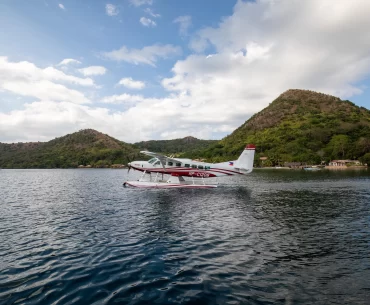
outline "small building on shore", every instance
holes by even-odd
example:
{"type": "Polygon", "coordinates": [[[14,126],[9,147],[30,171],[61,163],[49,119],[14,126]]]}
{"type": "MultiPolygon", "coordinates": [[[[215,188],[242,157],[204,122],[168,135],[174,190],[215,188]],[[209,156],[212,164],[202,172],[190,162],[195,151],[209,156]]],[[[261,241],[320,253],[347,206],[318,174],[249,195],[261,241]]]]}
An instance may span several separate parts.
{"type": "Polygon", "coordinates": [[[354,166],[358,166],[362,165],[360,161],[358,160],[331,160],[333,161],[329,162],[329,166],[338,167],[354,166]]]}

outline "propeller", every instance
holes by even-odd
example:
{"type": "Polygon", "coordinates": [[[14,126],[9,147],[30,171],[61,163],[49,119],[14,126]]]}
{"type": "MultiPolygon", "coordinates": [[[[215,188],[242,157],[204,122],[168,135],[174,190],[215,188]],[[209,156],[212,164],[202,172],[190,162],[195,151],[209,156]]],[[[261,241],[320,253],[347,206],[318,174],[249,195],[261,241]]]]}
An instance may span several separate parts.
{"type": "Polygon", "coordinates": [[[133,162],[134,156],[130,154],[127,158],[128,163],[127,164],[127,173],[128,175],[130,171],[132,166],[131,165],[132,160],[133,162]]]}

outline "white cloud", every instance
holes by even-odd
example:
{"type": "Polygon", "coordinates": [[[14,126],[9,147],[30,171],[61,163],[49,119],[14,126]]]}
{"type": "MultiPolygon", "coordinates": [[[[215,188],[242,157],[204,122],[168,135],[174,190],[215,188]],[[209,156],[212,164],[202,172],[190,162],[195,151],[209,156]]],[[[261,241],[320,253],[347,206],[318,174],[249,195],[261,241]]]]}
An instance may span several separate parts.
{"type": "Polygon", "coordinates": [[[370,21],[367,17],[370,11],[370,2],[366,1],[351,2],[343,1],[336,2],[315,0],[311,1],[259,1],[253,2],[236,2],[233,15],[223,20],[217,28],[206,28],[199,31],[193,41],[196,51],[204,51],[209,46],[217,50],[217,54],[205,60],[203,55],[193,55],[175,65],[173,78],[163,82],[171,90],[188,90],[195,93],[214,87],[216,92],[221,91],[225,93],[232,88],[234,94],[244,98],[245,104],[252,103],[255,95],[263,96],[260,102],[261,108],[279,94],[289,88],[302,88],[311,89],[345,97],[361,92],[361,89],[353,85],[357,81],[370,72],[370,33],[358,29],[370,27],[370,21]],[[199,86],[193,82],[195,77],[199,86]]]}
{"type": "Polygon", "coordinates": [[[75,103],[89,103],[89,100],[80,92],[76,90],[67,88],[65,85],[57,84],[47,80],[41,80],[33,83],[23,81],[15,82],[6,82],[1,85],[2,89],[8,91],[24,96],[35,97],[41,100],[46,100],[51,99],[55,101],[72,101],[75,103]]]}
{"type": "Polygon", "coordinates": [[[150,8],[146,8],[144,11],[148,14],[154,18],[158,18],[162,16],[159,14],[154,13],[152,9],[150,8]]]}
{"type": "Polygon", "coordinates": [[[64,59],[56,66],[60,66],[72,64],[81,64],[81,62],[77,60],[69,58],[65,59],[64,59]]]}
{"type": "MultiPolygon", "coordinates": [[[[305,88],[345,97],[361,93],[361,87],[355,84],[370,74],[370,32],[361,29],[370,28],[370,1],[348,1],[314,0],[308,1],[258,0],[254,2],[240,1],[235,5],[233,15],[223,19],[217,27],[209,27],[198,31],[192,42],[200,53],[191,55],[177,62],[172,69],[173,76],[162,80],[162,86],[169,91],[168,97],[152,98],[127,94],[107,96],[101,99],[107,107],[99,108],[89,105],[78,105],[67,102],[40,101],[25,105],[24,109],[0,114],[0,141],[13,139],[44,140],[83,128],[93,128],[128,142],[157,138],[170,138],[191,135],[202,138],[207,138],[231,132],[253,114],[264,107],[280,94],[290,88],[305,88]],[[121,111],[109,109],[111,103],[116,104],[115,108],[122,107],[121,111]]],[[[125,46],[118,50],[105,53],[105,58],[137,64],[141,63],[155,65],[158,59],[179,53],[179,49],[172,46],[160,46],[156,45],[140,49],[129,49],[125,46]]],[[[5,72],[6,78],[12,82],[20,82],[24,77],[15,66],[5,72]]],[[[0,67],[0,87],[4,84],[4,70],[0,67]]],[[[28,67],[26,80],[29,85],[33,72],[28,67]]],[[[20,90],[17,83],[12,90],[20,90]]],[[[47,95],[53,90],[46,88],[47,95]]],[[[40,88],[39,80],[34,82],[40,88]]],[[[44,77],[43,81],[53,81],[44,77]]],[[[63,100],[65,95],[63,87],[63,100]]]]}
{"type": "MultiPolygon", "coordinates": [[[[141,130],[141,136],[147,135],[151,138],[170,138],[176,135],[197,134],[202,130],[202,136],[209,137],[218,133],[230,133],[250,116],[263,108],[285,90],[292,88],[310,89],[344,97],[360,93],[362,89],[354,84],[370,73],[370,32],[358,31],[360,23],[364,28],[370,27],[370,2],[362,1],[360,5],[345,1],[335,3],[320,0],[303,2],[299,1],[274,1],[238,2],[234,9],[233,15],[223,20],[218,27],[202,29],[195,37],[205,46],[211,46],[212,54],[193,54],[175,64],[172,77],[163,79],[162,85],[173,94],[163,98],[144,98],[129,109],[128,113],[133,117],[140,118],[145,117],[145,123],[141,130]],[[149,123],[154,126],[151,133],[149,123]],[[174,125],[176,130],[172,132],[174,125]]],[[[116,96],[113,100],[118,103],[120,99],[116,96]]]]}
{"type": "Polygon", "coordinates": [[[145,26],[148,27],[155,27],[157,25],[156,22],[155,22],[149,18],[143,17],[140,18],[140,23],[145,26]]]}
{"type": "Polygon", "coordinates": [[[104,103],[111,104],[119,104],[132,103],[141,102],[145,100],[143,96],[139,95],[132,95],[124,93],[125,94],[109,96],[102,99],[103,104],[104,103]]]}
{"type": "Polygon", "coordinates": [[[0,57],[0,91],[3,90],[11,92],[15,94],[37,98],[40,100],[71,101],[75,103],[88,103],[89,101],[84,95],[84,94],[74,89],[71,89],[65,86],[66,83],[82,86],[94,86],[93,80],[89,78],[81,78],[66,74],[62,71],[56,69],[52,67],[48,67],[44,69],[39,68],[33,64],[25,61],[21,62],[12,62],[8,61],[7,57],[0,57]]]}
{"type": "Polygon", "coordinates": [[[63,4],[58,4],[59,8],[63,10],[66,10],[63,4]]]}
{"type": "Polygon", "coordinates": [[[153,4],[153,0],[130,0],[130,3],[135,6],[138,7],[144,5],[151,5],[153,4]]]}
{"type": "Polygon", "coordinates": [[[176,18],[176,19],[172,22],[177,23],[180,25],[179,31],[181,36],[185,36],[188,35],[188,30],[192,23],[192,19],[191,16],[185,15],[187,16],[180,16],[176,18]]]}
{"type": "Polygon", "coordinates": [[[232,127],[224,124],[209,124],[209,111],[204,112],[205,121],[200,125],[194,122],[194,117],[200,117],[197,108],[186,113],[179,102],[182,96],[176,96],[163,99],[147,99],[139,95],[132,95],[124,94],[103,99],[103,102],[108,104],[121,104],[132,107],[125,111],[113,111],[108,108],[95,107],[64,102],[43,101],[26,104],[22,110],[15,110],[8,113],[0,113],[0,142],[35,141],[44,141],[85,128],[93,128],[122,140],[132,143],[141,140],[148,140],[154,137],[166,139],[176,137],[192,135],[201,138],[209,138],[213,132],[220,130],[230,132],[232,127]],[[172,129],[176,125],[176,130],[172,129]]]}
{"type": "Polygon", "coordinates": [[[22,110],[15,110],[8,113],[0,113],[0,142],[15,142],[22,141],[26,142],[33,141],[46,141],[73,131],[77,131],[76,126],[81,128],[96,118],[95,112],[89,112],[89,107],[79,105],[67,102],[40,101],[26,104],[22,110]]]}
{"type": "MultiPolygon", "coordinates": [[[[143,129],[137,124],[138,119],[131,116],[130,112],[117,112],[113,113],[107,108],[97,108],[65,102],[40,101],[26,104],[23,110],[15,110],[8,113],[0,113],[0,142],[37,141],[46,141],[62,135],[80,130],[86,128],[93,128],[121,139],[132,142],[138,139],[148,139],[150,132],[147,131],[152,128],[149,124],[142,120],[143,129]]],[[[142,115],[147,116],[150,112],[148,108],[142,115]]]]}
{"type": "Polygon", "coordinates": [[[139,90],[144,88],[145,87],[145,83],[142,81],[135,81],[130,77],[128,78],[122,78],[119,82],[118,84],[121,85],[125,86],[127,88],[131,89],[135,89],[139,90]]]}
{"type": "Polygon", "coordinates": [[[88,67],[79,69],[77,70],[85,76],[102,75],[104,75],[106,73],[107,69],[105,67],[101,66],[90,66],[88,67]]]}
{"type": "Polygon", "coordinates": [[[106,4],[105,8],[106,10],[106,14],[109,16],[115,16],[119,14],[119,10],[118,9],[115,5],[111,4],[106,4]]]}
{"type": "Polygon", "coordinates": [[[159,58],[167,58],[173,55],[177,55],[181,53],[181,48],[169,44],[165,45],[156,44],[151,46],[147,46],[141,49],[129,49],[125,46],[122,46],[120,49],[102,53],[102,56],[108,59],[119,61],[125,61],[129,63],[136,64],[146,64],[154,66],[158,59],[159,58]]]}

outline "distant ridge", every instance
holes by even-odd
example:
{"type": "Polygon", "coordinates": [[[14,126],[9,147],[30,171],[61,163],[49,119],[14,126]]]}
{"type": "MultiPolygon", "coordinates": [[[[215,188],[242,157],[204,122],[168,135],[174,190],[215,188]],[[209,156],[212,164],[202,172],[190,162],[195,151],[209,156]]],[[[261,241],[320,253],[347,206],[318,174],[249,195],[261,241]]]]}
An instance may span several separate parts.
{"type": "Polygon", "coordinates": [[[145,159],[146,157],[140,154],[140,150],[146,149],[158,152],[173,154],[177,154],[185,152],[190,152],[195,149],[204,148],[218,141],[206,140],[201,140],[190,136],[180,139],[171,140],[139,142],[134,145],[123,142],[93,129],[85,129],[74,133],[59,137],[47,142],[39,142],[17,143],[10,144],[0,143],[0,168],[75,168],[79,166],[104,167],[108,167],[119,164],[126,164],[136,158],[145,159]]]}
{"type": "Polygon", "coordinates": [[[231,134],[207,149],[198,152],[190,157],[205,157],[212,161],[221,161],[236,158],[246,143],[255,143],[257,147],[256,164],[258,165],[260,157],[268,157],[267,165],[281,165],[285,162],[305,162],[314,164],[335,159],[357,159],[368,160],[370,156],[370,111],[363,107],[359,107],[347,100],[342,100],[337,97],[308,90],[290,89],[283,93],[267,107],[254,115],[231,134]]]}
{"type": "Polygon", "coordinates": [[[0,143],[0,167],[5,168],[71,168],[81,165],[90,165],[93,167],[106,167],[115,164],[121,164],[126,163],[134,158],[139,156],[139,152],[129,144],[92,129],[85,129],[74,133],[59,137],[47,142],[39,142],[7,144],[0,143]]]}
{"type": "Polygon", "coordinates": [[[177,154],[186,152],[190,153],[190,152],[206,148],[213,144],[217,143],[219,140],[202,140],[191,136],[186,137],[177,139],[169,140],[154,140],[138,142],[133,145],[141,150],[147,150],[167,154],[177,154]]]}

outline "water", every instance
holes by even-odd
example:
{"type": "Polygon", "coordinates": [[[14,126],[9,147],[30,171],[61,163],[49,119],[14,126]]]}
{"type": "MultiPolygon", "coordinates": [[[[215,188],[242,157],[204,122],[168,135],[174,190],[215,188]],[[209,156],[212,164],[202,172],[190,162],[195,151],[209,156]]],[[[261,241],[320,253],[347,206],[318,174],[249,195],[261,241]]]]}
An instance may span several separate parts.
{"type": "Polygon", "coordinates": [[[218,189],[193,189],[149,190],[122,188],[126,170],[80,169],[76,170],[0,170],[0,304],[270,304],[369,304],[370,292],[370,177],[369,171],[313,172],[275,170],[269,171],[255,171],[251,176],[226,178],[218,189]]]}

